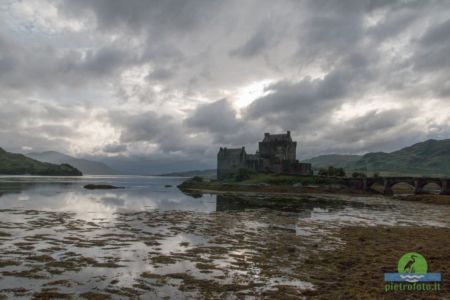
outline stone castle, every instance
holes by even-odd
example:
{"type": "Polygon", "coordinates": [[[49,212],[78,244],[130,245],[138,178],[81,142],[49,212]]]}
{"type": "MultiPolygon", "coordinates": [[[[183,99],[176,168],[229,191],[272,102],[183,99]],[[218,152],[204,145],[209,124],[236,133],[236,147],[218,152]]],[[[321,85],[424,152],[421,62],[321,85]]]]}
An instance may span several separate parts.
{"type": "Polygon", "coordinates": [[[311,164],[307,163],[300,163],[296,158],[296,152],[297,142],[293,141],[289,131],[285,134],[275,134],[265,133],[263,141],[259,142],[259,150],[254,154],[246,154],[245,147],[239,148],[220,148],[217,157],[217,178],[220,180],[228,178],[234,174],[240,169],[248,169],[257,172],[263,172],[284,174],[297,175],[312,175],[312,171],[311,164]]]}

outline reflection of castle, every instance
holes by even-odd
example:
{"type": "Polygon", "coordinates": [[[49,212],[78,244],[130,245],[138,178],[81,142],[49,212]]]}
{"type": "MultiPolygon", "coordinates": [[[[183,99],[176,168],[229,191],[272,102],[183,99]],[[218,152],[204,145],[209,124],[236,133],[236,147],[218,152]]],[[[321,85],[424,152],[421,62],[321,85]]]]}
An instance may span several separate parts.
{"type": "Polygon", "coordinates": [[[232,149],[226,148],[220,148],[217,158],[217,179],[223,179],[229,177],[239,169],[249,169],[258,172],[269,172],[300,175],[311,175],[312,171],[311,164],[305,163],[300,163],[296,158],[296,149],[297,143],[291,139],[290,130],[285,134],[274,134],[266,133],[262,142],[259,142],[259,150],[254,154],[246,154],[245,147],[232,149]]]}
{"type": "Polygon", "coordinates": [[[313,208],[318,205],[313,201],[304,201],[298,202],[294,204],[288,205],[284,205],[282,204],[288,202],[287,199],[262,198],[258,197],[241,197],[234,195],[222,195],[218,194],[216,197],[216,212],[225,211],[239,211],[247,209],[269,209],[275,211],[286,211],[295,213],[295,218],[310,218],[313,208]]]}

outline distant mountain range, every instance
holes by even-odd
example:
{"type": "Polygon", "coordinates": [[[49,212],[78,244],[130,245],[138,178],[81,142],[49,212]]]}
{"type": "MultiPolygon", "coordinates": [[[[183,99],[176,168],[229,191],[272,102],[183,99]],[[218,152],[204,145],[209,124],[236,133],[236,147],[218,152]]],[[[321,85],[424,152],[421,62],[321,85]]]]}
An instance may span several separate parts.
{"type": "MultiPolygon", "coordinates": [[[[383,175],[450,176],[450,139],[444,140],[428,140],[390,153],[380,152],[368,153],[364,155],[348,155],[334,154],[317,156],[304,161],[312,164],[314,169],[331,166],[344,168],[348,172],[356,171],[371,174],[377,172],[383,175]]],[[[7,152],[0,147],[0,174],[21,174],[44,175],[74,175],[79,173],[95,175],[114,175],[119,173],[103,163],[76,158],[54,151],[50,151],[39,153],[30,153],[26,156],[7,152]]],[[[215,169],[209,169],[166,173],[160,176],[180,176],[189,177],[196,176],[213,177],[217,174],[215,169]]]]}
{"type": "Polygon", "coordinates": [[[60,176],[81,176],[82,174],[79,170],[68,164],[55,164],[42,162],[32,159],[21,154],[17,154],[8,152],[1,148],[0,149],[0,175],[37,175],[60,176]]]}
{"type": "Polygon", "coordinates": [[[335,154],[331,154],[329,155],[323,155],[311,158],[312,159],[304,160],[303,162],[312,164],[313,168],[317,169],[326,167],[331,166],[342,168],[346,168],[351,164],[355,163],[363,157],[360,155],[347,155],[335,154]]]}
{"type": "Polygon", "coordinates": [[[312,158],[306,161],[312,163],[313,168],[317,168],[329,166],[341,167],[349,171],[356,171],[372,173],[377,172],[381,174],[404,175],[414,175],[419,176],[423,175],[432,176],[450,176],[450,139],[444,140],[429,140],[389,153],[382,152],[368,153],[362,156],[352,155],[325,155],[312,158]]]}
{"type": "Polygon", "coordinates": [[[80,170],[83,174],[88,175],[116,175],[120,173],[103,163],[89,160],[81,159],[76,158],[59,152],[53,151],[45,151],[47,152],[35,153],[31,153],[25,154],[29,157],[39,161],[57,164],[63,164],[63,163],[71,165],[80,170]]]}

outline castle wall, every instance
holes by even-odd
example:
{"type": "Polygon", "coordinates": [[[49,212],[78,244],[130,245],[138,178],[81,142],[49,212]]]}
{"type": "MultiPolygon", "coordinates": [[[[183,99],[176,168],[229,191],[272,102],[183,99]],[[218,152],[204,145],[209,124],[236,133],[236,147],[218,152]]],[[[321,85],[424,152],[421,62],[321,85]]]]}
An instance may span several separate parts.
{"type": "Polygon", "coordinates": [[[246,168],[257,172],[261,172],[264,171],[264,161],[260,158],[253,158],[247,157],[246,164],[246,168]]]}
{"type": "Polygon", "coordinates": [[[290,161],[284,160],[286,161],[283,161],[281,165],[282,165],[281,172],[283,173],[295,175],[313,175],[313,172],[312,167],[310,163],[301,163],[298,161],[290,161]]]}
{"type": "Polygon", "coordinates": [[[217,158],[217,179],[224,179],[230,176],[236,172],[241,168],[246,168],[246,154],[244,148],[240,149],[234,149],[220,148],[217,158]]]}

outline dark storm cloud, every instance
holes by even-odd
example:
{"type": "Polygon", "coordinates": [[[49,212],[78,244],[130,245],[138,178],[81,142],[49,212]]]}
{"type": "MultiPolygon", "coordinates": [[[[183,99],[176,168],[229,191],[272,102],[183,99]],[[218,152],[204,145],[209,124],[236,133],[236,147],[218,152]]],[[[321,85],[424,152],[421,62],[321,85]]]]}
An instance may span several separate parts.
{"type": "Polygon", "coordinates": [[[241,46],[230,51],[230,56],[237,56],[244,59],[246,58],[250,58],[254,56],[259,54],[266,47],[268,43],[268,39],[270,35],[266,28],[262,28],[261,30],[257,32],[247,41],[241,46]]]}
{"type": "Polygon", "coordinates": [[[199,106],[185,122],[189,126],[201,130],[205,130],[213,132],[232,132],[237,130],[241,125],[242,127],[242,122],[236,118],[236,113],[230,104],[226,99],[222,99],[212,103],[206,104],[199,106]]]}
{"type": "Polygon", "coordinates": [[[96,75],[101,75],[114,73],[114,71],[124,64],[128,64],[132,63],[129,53],[119,49],[111,47],[105,47],[94,52],[90,51],[86,54],[86,58],[82,60],[82,68],[86,68],[86,71],[90,72],[96,75]]]}
{"type": "MultiPolygon", "coordinates": [[[[377,139],[383,136],[389,140],[393,137],[389,135],[393,132],[398,134],[406,128],[416,127],[411,125],[415,123],[408,120],[417,113],[416,107],[409,109],[393,109],[384,111],[372,110],[363,115],[350,120],[351,121],[327,128],[328,133],[324,138],[331,141],[336,142],[344,140],[351,143],[364,143],[373,139],[377,139]]],[[[401,133],[406,135],[406,132],[401,133]]]]}
{"type": "Polygon", "coordinates": [[[448,38],[450,37],[450,19],[442,23],[432,26],[424,35],[420,40],[420,43],[425,46],[430,46],[437,45],[439,46],[448,42],[448,38]]]}
{"type": "Polygon", "coordinates": [[[394,37],[403,32],[405,28],[418,20],[417,15],[420,11],[415,9],[405,9],[400,11],[396,10],[392,11],[393,10],[388,11],[385,16],[372,27],[367,30],[367,34],[373,36],[376,41],[381,41],[385,39],[394,37]]]}
{"type": "Polygon", "coordinates": [[[212,138],[211,141],[215,144],[210,146],[216,147],[220,145],[227,145],[236,146],[247,145],[256,142],[257,138],[261,136],[262,132],[258,126],[248,120],[240,119],[237,116],[237,112],[232,106],[230,102],[225,99],[220,100],[207,104],[200,105],[189,117],[184,120],[184,124],[193,130],[202,132],[206,132],[210,134],[212,138]]]}
{"type": "Polygon", "coordinates": [[[187,132],[184,131],[182,124],[171,116],[165,115],[159,115],[152,111],[140,113],[130,114],[114,111],[110,115],[110,119],[121,128],[120,143],[138,143],[143,142],[155,145],[160,151],[167,152],[185,151],[193,155],[193,152],[200,154],[204,151],[204,144],[199,140],[189,138],[187,132]]]}
{"type": "Polygon", "coordinates": [[[416,69],[430,72],[441,71],[445,68],[446,72],[450,66],[449,54],[450,52],[450,18],[442,23],[431,26],[419,40],[416,53],[414,58],[414,64],[416,69]]]}
{"type": "Polygon", "coordinates": [[[363,28],[365,3],[362,1],[308,1],[307,5],[309,13],[302,18],[298,26],[297,35],[299,46],[297,58],[302,64],[307,64],[314,61],[331,66],[348,53],[359,47],[364,33],[363,28]]]}
{"type": "Polygon", "coordinates": [[[308,137],[311,142],[306,144],[302,156],[309,157],[317,155],[319,150],[319,154],[342,153],[355,153],[360,154],[372,151],[392,151],[426,139],[428,136],[423,130],[423,125],[418,125],[413,118],[418,112],[418,107],[411,107],[408,109],[391,109],[382,111],[374,110],[369,111],[362,115],[345,121],[336,123],[331,126],[325,123],[323,128],[316,137],[308,137]]]}
{"type": "Polygon", "coordinates": [[[155,70],[154,70],[149,74],[148,74],[147,78],[150,80],[165,81],[163,80],[170,79],[174,74],[175,73],[171,70],[167,68],[159,68],[155,70]]]}
{"type": "Polygon", "coordinates": [[[123,68],[131,66],[137,63],[138,59],[134,53],[126,51],[121,45],[112,44],[83,52],[79,50],[65,49],[61,50],[52,45],[45,42],[41,44],[34,44],[28,47],[16,42],[11,35],[2,34],[0,29],[0,73],[0,86],[8,90],[15,91],[23,94],[38,90],[56,89],[61,87],[73,85],[77,86],[84,85],[88,86],[93,85],[104,79],[111,79],[120,72],[123,68]]]}
{"type": "Polygon", "coordinates": [[[94,14],[96,20],[97,26],[103,30],[110,31],[122,28],[126,29],[132,32],[150,31],[162,34],[172,31],[177,32],[184,32],[189,31],[200,24],[213,18],[213,11],[218,9],[222,2],[214,0],[181,1],[173,0],[160,1],[150,0],[131,0],[127,1],[115,0],[81,0],[73,1],[67,0],[60,6],[60,10],[73,18],[77,18],[91,14],[94,14]]]}
{"type": "Polygon", "coordinates": [[[296,128],[299,126],[293,124],[306,124],[329,113],[329,111],[341,105],[343,97],[347,94],[347,90],[350,84],[348,74],[336,72],[326,76],[322,79],[314,79],[306,78],[299,82],[295,83],[285,81],[279,82],[268,87],[268,95],[255,100],[247,109],[247,117],[251,119],[263,119],[282,124],[286,127],[296,128]]]}
{"type": "Polygon", "coordinates": [[[124,127],[123,128],[120,138],[121,142],[125,142],[154,141],[156,142],[164,133],[165,129],[172,123],[172,117],[163,115],[164,116],[159,116],[154,112],[149,112],[134,114],[128,114],[120,112],[115,112],[111,113],[111,121],[112,121],[124,127]]]}
{"type": "Polygon", "coordinates": [[[117,144],[109,144],[103,147],[103,152],[108,153],[119,153],[126,152],[127,150],[127,145],[123,144],[119,144],[115,143],[117,144]]]}

